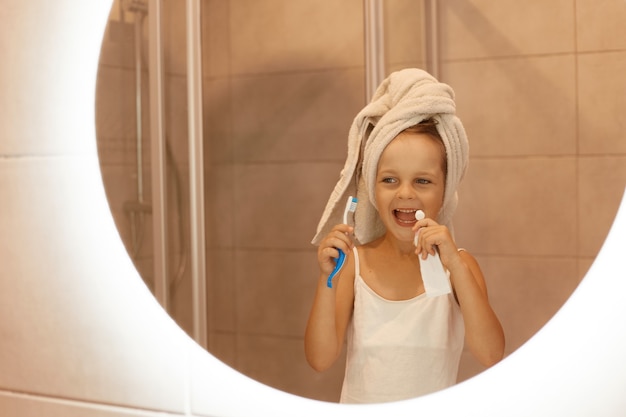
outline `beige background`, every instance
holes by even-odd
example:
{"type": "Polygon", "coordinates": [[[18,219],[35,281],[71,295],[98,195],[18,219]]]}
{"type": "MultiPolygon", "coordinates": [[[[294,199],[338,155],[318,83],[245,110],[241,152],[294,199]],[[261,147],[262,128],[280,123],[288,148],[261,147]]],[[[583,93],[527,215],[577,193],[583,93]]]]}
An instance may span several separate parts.
{"type": "MultiPolygon", "coordinates": [[[[96,45],[92,39],[72,35],[88,28],[107,12],[99,3],[70,0],[31,2],[5,0],[3,4],[0,44],[7,63],[0,68],[2,115],[0,149],[0,197],[2,203],[0,254],[3,261],[2,284],[0,403],[1,411],[15,415],[155,415],[159,413],[211,415],[216,411],[202,402],[205,397],[219,403],[220,396],[196,392],[208,369],[206,356],[184,344],[173,323],[151,323],[156,306],[146,301],[137,279],[128,274],[129,267],[111,231],[102,199],[82,200],[74,198],[94,185],[96,160],[92,142],[93,116],[84,102],[95,79],[96,45]],[[189,363],[203,364],[191,372],[193,383],[189,383],[189,363]],[[76,62],[76,66],[69,69],[64,62],[76,62]],[[115,300],[116,309],[110,309],[110,300],[115,300]]],[[[569,265],[581,278],[606,233],[624,185],[624,140],[619,136],[625,86],[620,85],[623,46],[614,44],[623,38],[615,35],[624,14],[621,2],[607,2],[604,8],[567,3],[578,15],[588,9],[587,15],[577,26],[579,52],[565,51],[576,64],[577,154],[538,158],[526,171],[534,175],[518,187],[528,187],[522,196],[512,187],[509,200],[519,199],[541,213],[556,190],[542,194],[538,202],[525,196],[535,196],[531,189],[552,176],[540,175],[560,161],[575,160],[576,176],[563,180],[559,187],[575,182],[577,237],[565,236],[558,247],[550,248],[533,231],[528,245],[555,251],[517,272],[520,282],[546,263],[569,265]],[[582,40],[595,26],[597,50],[588,49],[590,42],[582,40]],[[577,256],[561,253],[572,245],[577,256]],[[605,11],[607,16],[591,15],[605,11]]],[[[515,262],[516,256],[490,256],[484,248],[484,262],[515,262]]],[[[519,301],[538,296],[521,285],[519,295],[505,287],[507,297],[514,293],[519,301]]],[[[531,154],[518,157],[501,158],[521,166],[534,159],[531,154]]],[[[508,217],[499,227],[527,230],[508,217]]],[[[485,183],[499,180],[503,170],[491,176],[485,169],[485,183]]],[[[244,389],[247,384],[238,379],[221,381],[226,387],[236,382],[244,389]]],[[[525,304],[518,312],[533,314],[536,307],[525,304]]],[[[454,85],[461,101],[462,91],[444,71],[444,79],[454,85]]],[[[565,217],[570,207],[559,203],[558,214],[565,217]]],[[[502,216],[510,206],[490,212],[492,217],[502,216]]],[[[530,91],[536,84],[517,86],[517,91],[530,91]]],[[[468,58],[467,64],[478,65],[482,58],[468,58]]],[[[487,6],[480,6],[482,15],[489,16],[487,6]]],[[[526,121],[515,130],[533,127],[526,121]]],[[[492,284],[492,296],[497,298],[496,284],[492,284]]],[[[491,252],[510,241],[499,244],[491,246],[491,252]]],[[[540,222],[537,230],[552,225],[540,222]]],[[[493,13],[495,21],[502,18],[497,11],[493,13]]],[[[544,97],[532,106],[543,106],[544,97]]],[[[462,114],[469,130],[471,121],[462,114]]],[[[520,327],[527,319],[520,314],[520,327]]],[[[557,275],[540,272],[541,277],[557,275]]],[[[514,30],[511,21],[504,27],[514,30]]],[[[506,279],[513,275],[507,267],[506,279]]],[[[254,403],[254,396],[244,399],[254,403]]]]}
{"type": "MultiPolygon", "coordinates": [[[[364,104],[363,3],[359,0],[332,2],[239,0],[204,2],[205,125],[209,302],[209,350],[226,363],[264,383],[301,396],[336,401],[343,371],[342,362],[325,374],[315,374],[304,362],[302,336],[316,278],[315,250],[309,243],[345,157],[347,131],[353,117],[364,104]]],[[[470,170],[460,189],[460,203],[455,222],[458,243],[476,255],[485,273],[493,305],[505,328],[508,355],[525,342],[557,311],[583,277],[601,245],[614,216],[626,179],[626,146],[624,112],[626,108],[626,29],[620,24],[626,16],[624,1],[563,1],[446,1],[439,2],[440,79],[455,88],[459,115],[464,122],[471,144],[470,170]]],[[[98,82],[98,137],[104,179],[114,215],[123,236],[128,234],[128,219],[120,205],[134,193],[133,102],[132,42],[117,42],[110,32],[105,38],[98,82]]],[[[169,186],[186,193],[184,18],[173,1],[165,2],[167,10],[168,138],[182,180],[169,186]]],[[[387,2],[386,26],[394,28],[386,43],[388,69],[425,65],[421,58],[420,3],[413,1],[387,2]]],[[[173,289],[172,314],[184,329],[191,330],[190,285],[188,275],[173,289]]],[[[150,285],[152,258],[149,237],[135,263],[150,285]]],[[[187,205],[171,201],[172,228],[185,224],[187,205]]],[[[466,379],[482,369],[464,352],[460,380],[466,379]]]]}

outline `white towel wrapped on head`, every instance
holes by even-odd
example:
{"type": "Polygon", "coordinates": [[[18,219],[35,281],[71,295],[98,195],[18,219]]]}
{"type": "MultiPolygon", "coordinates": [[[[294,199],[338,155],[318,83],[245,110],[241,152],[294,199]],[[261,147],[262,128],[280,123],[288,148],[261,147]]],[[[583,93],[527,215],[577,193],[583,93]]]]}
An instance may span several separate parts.
{"type": "Polygon", "coordinates": [[[334,225],[341,223],[346,200],[349,195],[356,196],[358,200],[355,216],[355,237],[358,244],[366,244],[385,234],[385,228],[376,210],[374,193],[376,174],[379,159],[386,146],[402,131],[427,119],[434,119],[437,123],[437,129],[444,142],[447,156],[447,173],[443,205],[436,221],[452,229],[451,220],[457,205],[457,187],[464,175],[469,157],[469,146],[463,126],[455,113],[454,93],[450,86],[439,82],[427,72],[417,69],[405,69],[393,73],[381,83],[369,104],[363,108],[355,118],[349,132],[347,158],[339,179],[329,199],[312,243],[318,245],[324,236],[329,233],[334,225]]]}

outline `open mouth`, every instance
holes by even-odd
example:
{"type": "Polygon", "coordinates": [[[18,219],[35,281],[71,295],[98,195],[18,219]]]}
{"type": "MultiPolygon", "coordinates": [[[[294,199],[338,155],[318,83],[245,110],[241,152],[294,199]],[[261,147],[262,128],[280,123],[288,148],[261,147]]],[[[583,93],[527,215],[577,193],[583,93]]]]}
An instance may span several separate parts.
{"type": "Polygon", "coordinates": [[[394,209],[393,214],[397,221],[402,224],[411,225],[416,223],[415,213],[418,209],[394,209]]]}

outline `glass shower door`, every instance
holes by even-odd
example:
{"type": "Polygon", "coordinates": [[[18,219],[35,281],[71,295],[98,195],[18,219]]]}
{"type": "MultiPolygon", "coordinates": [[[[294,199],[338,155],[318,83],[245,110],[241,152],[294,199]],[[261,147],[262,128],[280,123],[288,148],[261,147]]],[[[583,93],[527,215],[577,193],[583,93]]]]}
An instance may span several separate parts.
{"type": "Polygon", "coordinates": [[[310,0],[115,0],[103,47],[98,84],[98,146],[107,195],[120,233],[141,276],[176,322],[211,353],[239,371],[266,384],[299,395],[333,401],[341,381],[341,363],[337,371],[317,376],[305,363],[301,347],[305,322],[315,287],[315,248],[309,244],[324,206],[344,162],[348,128],[355,114],[363,107],[376,86],[390,71],[407,66],[426,67],[423,19],[427,3],[411,0],[346,0],[341,2],[310,0]]]}

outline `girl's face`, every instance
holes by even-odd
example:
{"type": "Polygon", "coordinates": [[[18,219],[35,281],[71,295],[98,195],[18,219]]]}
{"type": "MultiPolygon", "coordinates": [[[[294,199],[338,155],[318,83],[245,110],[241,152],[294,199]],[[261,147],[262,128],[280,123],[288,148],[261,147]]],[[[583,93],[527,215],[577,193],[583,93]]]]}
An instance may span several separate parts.
{"type": "Polygon", "coordinates": [[[378,212],[388,232],[395,236],[398,240],[413,242],[414,234],[411,229],[415,222],[415,211],[420,210],[424,211],[426,217],[436,220],[443,203],[445,184],[445,174],[443,170],[445,153],[440,142],[426,134],[403,132],[393,139],[382,153],[378,164],[375,191],[375,198],[378,212]]]}

